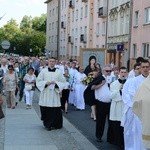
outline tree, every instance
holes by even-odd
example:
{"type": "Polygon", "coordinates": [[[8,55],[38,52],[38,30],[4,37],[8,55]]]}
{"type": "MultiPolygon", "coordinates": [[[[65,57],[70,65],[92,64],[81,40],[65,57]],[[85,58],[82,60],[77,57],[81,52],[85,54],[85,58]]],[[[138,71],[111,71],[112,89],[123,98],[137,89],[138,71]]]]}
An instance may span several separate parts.
{"type": "Polygon", "coordinates": [[[36,30],[37,31],[41,31],[46,32],[46,21],[47,17],[46,14],[43,14],[39,17],[34,17],[32,20],[32,29],[36,30]]]}
{"type": "Polygon", "coordinates": [[[28,33],[32,32],[32,17],[31,16],[27,16],[25,15],[22,20],[20,24],[20,28],[22,32],[24,32],[28,33]]]}

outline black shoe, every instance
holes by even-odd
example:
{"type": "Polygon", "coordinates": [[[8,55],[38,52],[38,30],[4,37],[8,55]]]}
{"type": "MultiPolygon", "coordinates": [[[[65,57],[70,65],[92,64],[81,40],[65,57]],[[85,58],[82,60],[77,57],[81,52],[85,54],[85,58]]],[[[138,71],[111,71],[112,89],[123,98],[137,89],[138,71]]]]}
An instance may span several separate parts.
{"type": "Polygon", "coordinates": [[[17,106],[18,102],[17,101],[15,105],[17,106]]]}
{"type": "Polygon", "coordinates": [[[96,141],[98,142],[102,142],[102,139],[101,138],[97,138],[96,141]]]}

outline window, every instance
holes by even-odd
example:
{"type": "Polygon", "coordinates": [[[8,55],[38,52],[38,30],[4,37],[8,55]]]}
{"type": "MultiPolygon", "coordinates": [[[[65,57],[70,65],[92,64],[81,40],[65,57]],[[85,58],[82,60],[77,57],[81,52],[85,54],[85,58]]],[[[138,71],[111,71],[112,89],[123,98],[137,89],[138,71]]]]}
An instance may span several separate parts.
{"type": "Polygon", "coordinates": [[[100,32],[100,24],[98,22],[96,25],[96,36],[99,36],[100,32]]]}
{"type": "Polygon", "coordinates": [[[58,14],[58,7],[56,7],[56,14],[58,14]]]}
{"type": "Polygon", "coordinates": [[[100,5],[100,0],[98,0],[97,3],[97,13],[99,11],[100,5]]]}
{"type": "Polygon", "coordinates": [[[84,34],[88,33],[87,32],[87,26],[85,26],[84,30],[84,34]]]}
{"type": "Polygon", "coordinates": [[[53,17],[54,15],[55,9],[53,7],[53,17]]]}
{"type": "Polygon", "coordinates": [[[135,21],[134,25],[137,26],[138,26],[138,23],[139,11],[135,11],[135,16],[134,23],[135,21]]]}
{"type": "Polygon", "coordinates": [[[74,21],[74,10],[72,13],[72,21],[74,21]]]}
{"type": "Polygon", "coordinates": [[[143,57],[149,57],[149,44],[145,43],[143,43],[143,57]]]}
{"type": "Polygon", "coordinates": [[[125,25],[125,34],[129,34],[129,15],[125,15],[127,16],[124,18],[126,18],[125,25]]]}
{"type": "Polygon", "coordinates": [[[145,23],[150,23],[150,7],[148,8],[146,8],[145,11],[145,23]]]}
{"type": "Polygon", "coordinates": [[[120,20],[120,35],[124,34],[123,33],[124,25],[124,17],[121,17],[120,20]]]}
{"type": "Polygon", "coordinates": [[[54,29],[54,21],[52,24],[52,29],[54,29]]]}
{"type": "Polygon", "coordinates": [[[51,9],[49,12],[49,16],[51,17],[51,9]]]}
{"type": "Polygon", "coordinates": [[[49,25],[49,30],[51,30],[51,22],[49,25]]]}
{"type": "Polygon", "coordinates": [[[136,58],[137,56],[137,45],[135,44],[133,44],[133,57],[136,58]]]}
{"type": "Polygon", "coordinates": [[[76,10],[76,20],[78,20],[78,10],[76,10]]]}
{"type": "Polygon", "coordinates": [[[83,8],[82,6],[81,11],[80,17],[82,20],[83,16],[83,8]]]}
{"type": "Polygon", "coordinates": [[[106,22],[102,22],[102,34],[105,35],[106,31],[106,22]]]}
{"type": "Polygon", "coordinates": [[[87,17],[88,10],[88,6],[86,4],[85,9],[85,17],[87,17]]]}
{"type": "Polygon", "coordinates": [[[80,36],[82,33],[82,27],[80,27],[80,36]]]}
{"type": "Polygon", "coordinates": [[[51,42],[51,35],[49,38],[49,45],[51,42]]]}

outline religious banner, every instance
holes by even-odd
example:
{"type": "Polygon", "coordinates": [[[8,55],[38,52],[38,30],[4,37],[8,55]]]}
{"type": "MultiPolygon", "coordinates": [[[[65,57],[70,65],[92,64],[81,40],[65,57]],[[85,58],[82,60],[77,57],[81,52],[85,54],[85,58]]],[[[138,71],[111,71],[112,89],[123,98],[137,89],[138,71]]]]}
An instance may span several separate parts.
{"type": "Polygon", "coordinates": [[[84,69],[89,63],[89,57],[91,56],[95,56],[97,61],[95,61],[101,65],[101,67],[104,67],[106,63],[106,53],[107,49],[103,48],[81,48],[80,51],[80,64],[83,65],[84,69]]]}

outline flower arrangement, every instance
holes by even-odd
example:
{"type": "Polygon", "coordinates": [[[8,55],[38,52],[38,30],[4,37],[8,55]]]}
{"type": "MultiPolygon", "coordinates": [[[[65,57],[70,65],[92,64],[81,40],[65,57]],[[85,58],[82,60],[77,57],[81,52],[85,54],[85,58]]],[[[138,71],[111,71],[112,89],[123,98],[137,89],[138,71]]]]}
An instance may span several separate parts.
{"type": "Polygon", "coordinates": [[[84,85],[89,85],[89,83],[91,83],[93,79],[94,78],[92,73],[89,73],[88,76],[83,79],[82,82],[84,85]]]}

